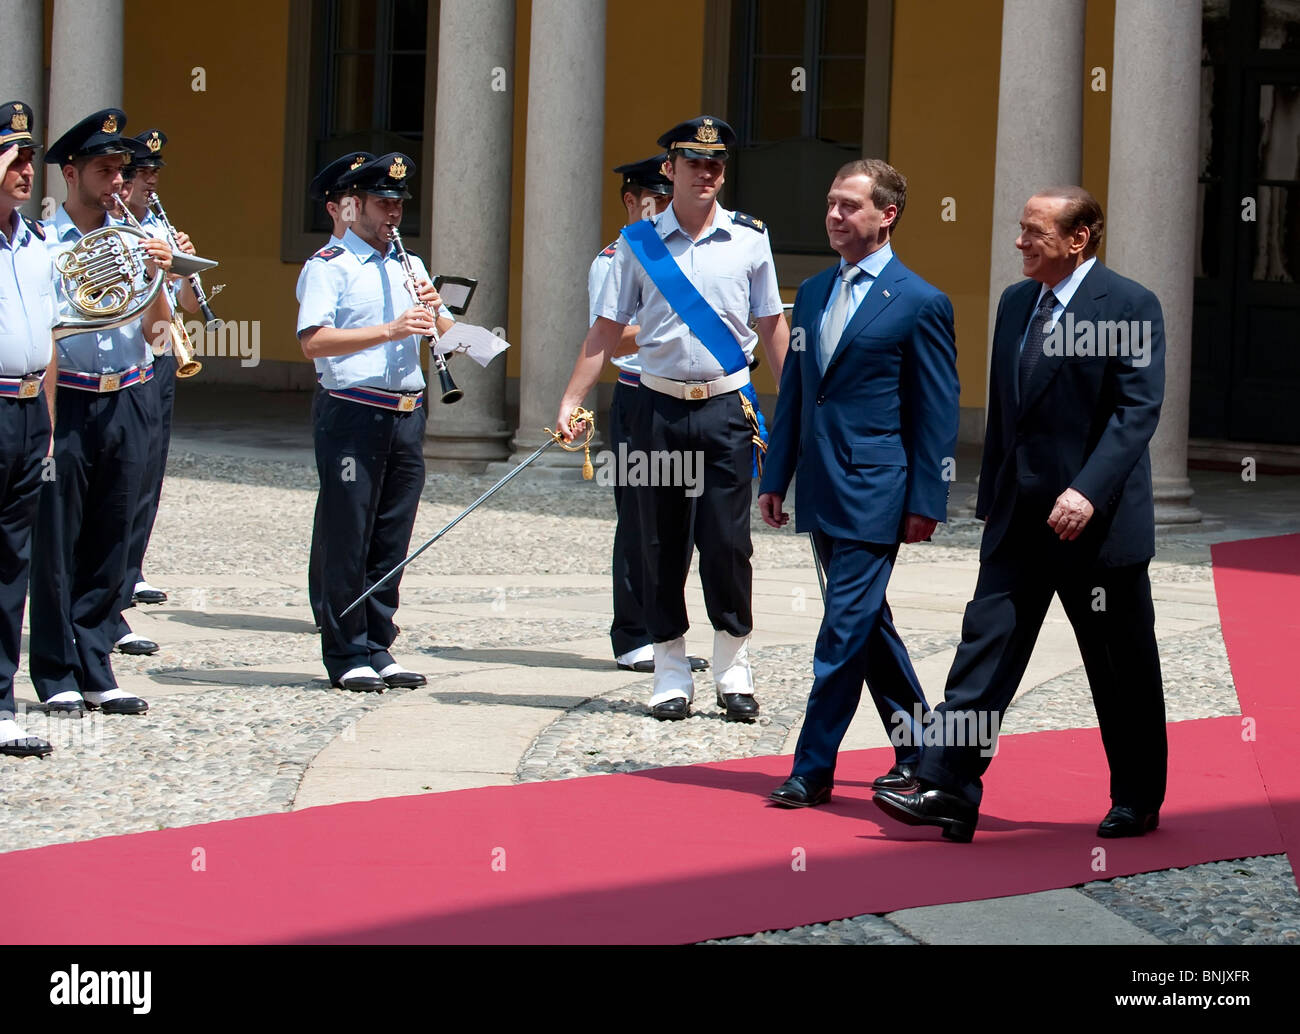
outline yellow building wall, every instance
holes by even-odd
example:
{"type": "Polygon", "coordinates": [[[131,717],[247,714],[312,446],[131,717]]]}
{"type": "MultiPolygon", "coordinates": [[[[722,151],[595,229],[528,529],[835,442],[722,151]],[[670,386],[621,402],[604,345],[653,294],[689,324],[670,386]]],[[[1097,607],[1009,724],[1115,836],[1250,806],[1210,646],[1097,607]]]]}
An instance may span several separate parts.
{"type": "Polygon", "coordinates": [[[227,285],[211,304],[224,321],[260,320],[262,360],[304,360],[297,341],[295,287],[300,266],[280,261],[281,210],[283,191],[289,3],[263,0],[224,0],[214,21],[208,8],[161,9],[143,0],[127,0],[124,17],[124,103],[130,135],[157,126],[169,135],[158,191],[174,224],[192,237],[200,254],[220,260],[221,267],[204,276],[204,286],[227,285]],[[200,66],[206,71],[206,91],[193,90],[193,69],[200,66]],[[254,27],[255,31],[237,31],[240,26],[254,27]]]}

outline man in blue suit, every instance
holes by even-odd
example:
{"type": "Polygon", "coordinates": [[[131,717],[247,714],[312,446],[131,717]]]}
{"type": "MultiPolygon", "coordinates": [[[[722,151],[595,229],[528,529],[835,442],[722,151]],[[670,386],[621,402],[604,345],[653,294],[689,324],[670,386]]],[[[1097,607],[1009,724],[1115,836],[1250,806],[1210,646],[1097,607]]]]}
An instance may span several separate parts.
{"type": "Polygon", "coordinates": [[[1090,193],[1077,185],[1047,189],[1026,202],[1016,243],[1022,254],[1025,278],[1002,293],[995,322],[986,433],[976,512],[985,522],[975,594],[965,611],[962,635],[942,701],[932,714],[914,790],[877,792],[873,799],[888,815],[911,825],[937,825],[948,839],[967,843],[973,836],[998,726],[1018,687],[1053,595],[1059,595],[1080,647],[1110,768],[1111,807],[1097,829],[1098,837],[1138,837],[1157,828],[1166,787],[1167,735],[1148,564],[1154,553],[1154,514],[1149,443],[1159,418],[1164,386],[1164,336],[1161,307],[1153,292],[1105,267],[1095,257],[1105,229],[1102,208],[1090,193]]]}
{"type": "Polygon", "coordinates": [[[959,386],[956,373],[953,310],[948,297],[907,269],[894,255],[890,241],[906,203],[906,179],[883,160],[852,161],[839,171],[828,194],[826,224],[830,243],[842,261],[801,284],[794,307],[790,354],[783,373],[759,497],[760,514],[771,527],[782,527],[790,517],[781,509],[791,478],[797,473],[796,528],[810,532],[826,573],[825,614],[815,649],[814,680],[790,778],[769,796],[775,803],[796,808],[829,801],[838,749],[860,699],[864,679],[896,750],[896,764],[873,784],[876,789],[911,789],[921,744],[917,719],[928,706],[886,601],[886,589],[900,543],[926,540],[945,515],[958,424],[959,386]]]}

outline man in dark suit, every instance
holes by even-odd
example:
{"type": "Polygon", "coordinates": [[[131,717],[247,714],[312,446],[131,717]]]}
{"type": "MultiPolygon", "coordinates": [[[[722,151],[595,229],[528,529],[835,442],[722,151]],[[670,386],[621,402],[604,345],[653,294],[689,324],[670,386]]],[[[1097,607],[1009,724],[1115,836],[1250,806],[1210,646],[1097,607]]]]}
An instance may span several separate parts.
{"type": "Polygon", "coordinates": [[[965,611],[962,636],[941,704],[932,712],[914,791],[879,791],[873,798],[886,813],[909,824],[939,826],[949,840],[971,840],[997,728],[1020,683],[1053,593],[1059,596],[1079,643],[1110,768],[1111,808],[1096,831],[1102,837],[1139,836],[1156,828],[1165,792],[1167,749],[1163,695],[1147,566],[1154,553],[1154,515],[1149,442],[1158,421],[1164,386],[1164,340],[1161,306],[1152,292],[1106,268],[1094,257],[1105,229],[1102,210],[1090,192],[1074,186],[1047,190],[1027,201],[1017,242],[1027,279],[1003,292],[995,321],[987,425],[976,514],[986,522],[975,596],[965,611]]]}
{"type": "Polygon", "coordinates": [[[826,223],[831,245],[842,261],[802,284],[795,301],[791,352],[783,373],[759,497],[760,512],[767,524],[780,528],[790,519],[781,507],[791,479],[797,469],[796,530],[810,532],[826,573],[825,614],[815,649],[814,680],[790,778],[769,796],[783,806],[813,806],[829,800],[838,748],[859,703],[864,679],[896,750],[896,765],[873,786],[909,789],[920,748],[918,719],[928,708],[884,595],[900,543],[925,540],[946,516],[948,484],[957,435],[959,386],[955,365],[953,310],[947,296],[909,271],[893,254],[890,241],[906,202],[906,179],[883,160],[852,161],[838,172],[828,194],[826,223]]]}

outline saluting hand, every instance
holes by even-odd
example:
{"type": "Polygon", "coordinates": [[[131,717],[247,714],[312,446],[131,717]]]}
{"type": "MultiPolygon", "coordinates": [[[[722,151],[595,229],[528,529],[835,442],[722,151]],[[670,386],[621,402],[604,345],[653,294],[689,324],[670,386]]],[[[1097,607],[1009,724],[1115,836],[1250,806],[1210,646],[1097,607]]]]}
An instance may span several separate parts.
{"type": "Polygon", "coordinates": [[[0,178],[17,157],[19,150],[18,146],[11,146],[0,153],[0,178]]]}
{"type": "Polygon", "coordinates": [[[387,325],[388,329],[388,341],[394,341],[414,335],[422,337],[428,336],[432,333],[435,323],[434,318],[430,312],[422,307],[414,307],[405,311],[387,325]]]}
{"type": "Polygon", "coordinates": [[[1075,489],[1067,488],[1057,499],[1047,521],[1062,541],[1071,541],[1079,537],[1094,512],[1094,507],[1088,499],[1075,489]]]}

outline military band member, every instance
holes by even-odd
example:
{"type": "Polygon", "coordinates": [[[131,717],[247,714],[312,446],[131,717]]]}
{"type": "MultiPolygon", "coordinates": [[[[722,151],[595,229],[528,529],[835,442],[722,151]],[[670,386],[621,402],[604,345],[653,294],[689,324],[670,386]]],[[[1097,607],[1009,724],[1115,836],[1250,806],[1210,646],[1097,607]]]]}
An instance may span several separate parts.
{"type": "MultiPolygon", "coordinates": [[[[118,329],[83,333],[62,339],[56,346],[57,384],[53,439],[54,477],[42,483],[33,549],[30,668],[37,692],[49,711],[81,715],[88,708],[116,714],[141,714],[148,703],[118,687],[110,660],[119,614],[130,601],[129,542],[140,491],[145,491],[151,460],[150,428],[157,422],[157,395],[139,389],[152,378],[152,357],[147,328],[170,318],[170,302],[161,290],[140,318],[118,329]]],[[[115,193],[122,191],[122,169],[132,150],[120,135],[127,118],[119,109],[105,109],[82,120],[51,145],[44,161],[61,169],[68,198],[43,228],[52,259],[92,231],[110,225],[115,193]]],[[[172,260],[167,243],[150,237],[142,244],[153,276],[165,275],[172,260]]]]}
{"type": "MultiPolygon", "coordinates": [[[[304,355],[314,361],[323,391],[316,413],[314,437],[320,486],[317,510],[317,539],[320,579],[322,656],[332,685],[357,692],[423,685],[425,676],[403,669],[388,652],[397,635],[398,579],[394,578],[345,617],[341,611],[405,557],[425,476],[423,441],[426,418],[420,348],[436,322],[430,309],[409,303],[403,267],[389,241],[390,229],[399,225],[414,164],[406,155],[392,153],[359,165],[345,176],[339,201],[354,200],[357,221],[345,230],[341,243],[326,246],[310,258],[302,275],[298,332],[304,355]]],[[[439,333],[454,325],[417,256],[410,256],[417,273],[420,299],[434,308],[439,333]]]]}
{"type": "MultiPolygon", "coordinates": [[[[612,557],[613,585],[613,620],[610,634],[616,665],[623,670],[653,672],[653,645],[643,619],[643,582],[639,523],[634,502],[617,477],[614,489],[617,522],[612,557]]],[[[622,177],[621,200],[629,223],[662,213],[671,201],[672,183],[662,171],[668,155],[662,154],[612,169],[622,177]]],[[[635,341],[640,328],[634,324],[624,327],[617,352],[611,360],[619,371],[612,398],[607,426],[611,449],[616,453],[627,446],[631,416],[634,412],[641,369],[635,341]]],[[[616,249],[617,240],[602,250],[591,263],[588,279],[590,324],[595,324],[598,296],[611,266],[616,249]]],[[[708,667],[703,658],[690,657],[692,671],[708,667]]]]}
{"type": "MultiPolygon", "coordinates": [[[[151,430],[153,465],[144,491],[140,494],[131,537],[129,579],[133,586],[132,603],[159,604],[166,601],[167,593],[149,584],[142,574],[143,561],[156,519],[169,450],[176,384],[176,366],[170,334],[151,327],[148,335],[154,351],[153,378],[142,390],[153,391],[158,397],[158,422],[151,430]]],[[[162,152],[168,138],[160,129],[151,129],[123,141],[132,149],[131,161],[123,168],[124,187],[121,195],[134,218],[146,232],[159,239],[167,240],[166,227],[149,206],[150,195],[157,192],[160,170],[165,164],[162,152]]],[[[119,652],[135,655],[152,655],[159,650],[158,644],[132,631],[126,617],[121,615],[115,645],[119,652]]],[[[197,311],[199,305],[187,281],[174,277],[167,285],[172,311],[197,311]]],[[[195,254],[187,234],[177,232],[177,243],[183,252],[195,254]]]]}
{"type": "MultiPolygon", "coordinates": [[[[308,194],[312,201],[323,202],[332,225],[331,234],[327,246],[340,244],[349,225],[355,221],[356,197],[345,197],[341,184],[342,178],[376,156],[367,151],[352,151],[328,163],[318,172],[309,185],[308,194]]],[[[317,631],[321,626],[321,596],[319,562],[320,552],[320,518],[318,497],[318,509],[313,525],[308,574],[309,601],[317,631]]],[[[319,419],[319,409],[324,391],[319,385],[319,377],[313,400],[313,426],[319,419]]],[[[305,265],[298,280],[296,296],[301,302],[303,283],[308,270],[305,265]]]]}
{"type": "Polygon", "coordinates": [[[0,105],[0,754],[22,757],[47,755],[53,748],[46,740],[29,735],[16,719],[13,683],[18,664],[31,554],[31,537],[43,467],[50,440],[49,406],[42,382],[53,351],[50,330],[55,321],[52,270],[39,225],[18,213],[18,206],[31,199],[36,144],[32,133],[30,104],[14,101],[0,105]]]}
{"type": "Polygon", "coordinates": [[[720,119],[704,115],[674,127],[657,141],[669,151],[673,203],[653,220],[636,222],[622,231],[595,310],[596,316],[558,410],[557,430],[569,438],[568,418],[594,385],[603,364],[617,349],[623,327],[639,321],[638,343],[643,369],[629,444],[652,457],[676,457],[681,469],[698,454],[703,460],[697,499],[682,485],[632,487],[642,527],[645,618],[655,654],[651,715],[664,720],[686,718],[695,688],[683,638],[688,628],[684,588],[691,561],[691,534],[700,552],[700,573],[707,610],[714,629],[713,670],[718,702],[730,718],[751,719],[758,711],[747,653],[752,628],[750,511],[755,411],[748,367],[759,340],[778,379],[789,340],[764,223],[716,204],[734,131],[720,119]],[[748,326],[752,313],[758,334],[748,326]]]}

